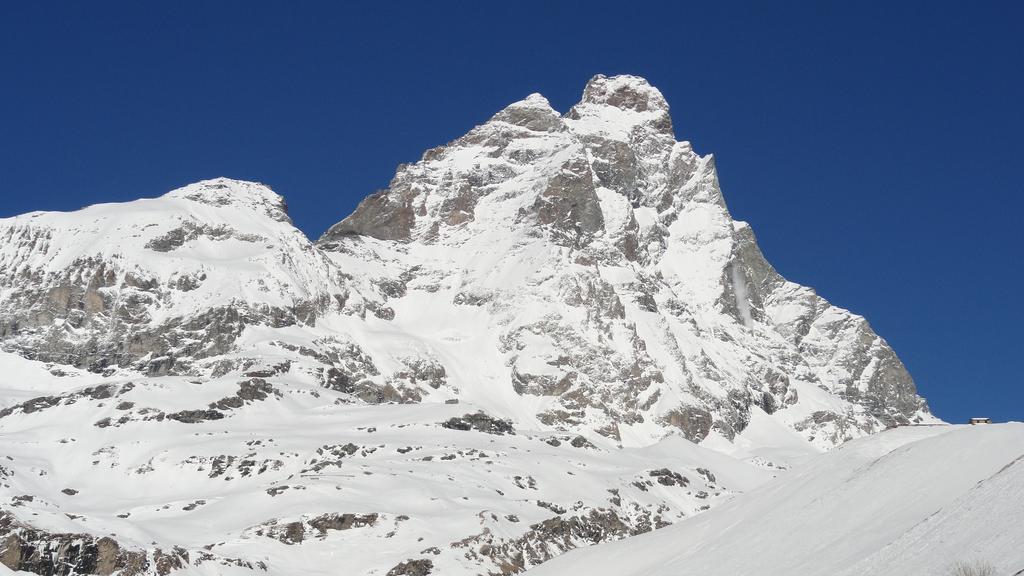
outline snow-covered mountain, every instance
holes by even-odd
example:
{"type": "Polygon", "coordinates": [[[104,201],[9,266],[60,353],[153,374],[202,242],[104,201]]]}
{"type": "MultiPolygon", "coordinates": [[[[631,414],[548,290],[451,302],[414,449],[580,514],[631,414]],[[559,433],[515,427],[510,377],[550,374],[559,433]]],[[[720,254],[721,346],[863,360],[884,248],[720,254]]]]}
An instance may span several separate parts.
{"type": "Polygon", "coordinates": [[[891,425],[924,420],[927,410],[903,364],[864,319],[828,304],[811,290],[786,281],[764,260],[748,224],[732,220],[723,200],[712,157],[696,155],[689,143],[675,141],[667,104],[660,93],[639,77],[597,77],[588,82],[582,101],[562,117],[538,94],[515,103],[452,144],[428,151],[420,162],[400,168],[389,188],[366,199],[355,213],[330,229],[318,243],[343,269],[379,279],[382,286],[400,286],[392,325],[405,336],[431,342],[440,354],[465,357],[465,344],[450,345],[434,332],[455,318],[467,318],[478,328],[464,335],[476,343],[472,366],[459,366],[467,380],[495,383],[482,388],[481,403],[503,393],[502,406],[520,405],[517,420],[596,433],[625,444],[648,444],[676,428],[695,443],[711,437],[729,442],[746,427],[752,410],[763,410],[823,448],[891,425]]]}
{"type": "Polygon", "coordinates": [[[374,194],[314,243],[293,227],[282,198],[261,184],[222,179],[198,182],[154,199],[93,206],[72,213],[32,213],[0,221],[0,459],[0,559],[4,565],[36,573],[193,573],[515,574],[572,548],[646,532],[700,513],[846,441],[906,423],[936,423],[901,362],[865,320],[781,277],[764,259],[748,224],[732,220],[721,194],[713,159],[676,140],[666,101],[641,78],[597,76],[588,83],[581,101],[563,116],[537,94],[513,104],[453,143],[427,151],[418,163],[401,166],[388,189],[374,194]]]}

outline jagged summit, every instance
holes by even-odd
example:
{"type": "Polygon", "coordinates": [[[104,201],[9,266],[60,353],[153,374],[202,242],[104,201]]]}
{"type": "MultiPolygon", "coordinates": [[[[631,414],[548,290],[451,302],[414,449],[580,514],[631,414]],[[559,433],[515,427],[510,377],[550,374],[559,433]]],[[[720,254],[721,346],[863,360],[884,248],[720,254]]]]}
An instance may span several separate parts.
{"type": "Polygon", "coordinates": [[[668,104],[659,90],[640,77],[624,75],[609,77],[598,75],[589,81],[584,90],[582,100],[565,115],[575,121],[576,130],[584,134],[598,133],[604,136],[626,141],[636,136],[636,131],[645,129],[670,137],[674,136],[668,104]]]}
{"type": "MultiPolygon", "coordinates": [[[[541,95],[534,94],[503,109],[486,122],[450,144],[428,151],[418,163],[401,166],[388,189],[366,199],[351,216],[329,229],[319,241],[326,245],[344,235],[364,235],[386,240],[445,239],[453,228],[478,230],[539,225],[549,230],[558,241],[582,246],[604,231],[603,211],[598,208],[597,189],[604,188],[626,196],[631,202],[654,204],[659,210],[670,206],[672,197],[699,159],[686,143],[675,143],[668,107],[659,91],[635,76],[596,77],[588,83],[581,101],[561,117],[541,95]],[[477,214],[480,202],[494,206],[477,214]]],[[[463,241],[462,234],[454,234],[455,241],[463,241]]]]}
{"type": "Polygon", "coordinates": [[[661,92],[642,77],[630,75],[618,75],[609,77],[599,74],[589,80],[584,89],[582,100],[579,105],[591,104],[612,106],[620,109],[641,112],[655,111],[656,112],[667,111],[669,107],[661,92]]]}
{"type": "Polygon", "coordinates": [[[547,99],[538,93],[533,93],[526,98],[510,105],[496,114],[489,120],[488,124],[501,122],[528,129],[532,131],[549,132],[564,130],[565,126],[560,117],[559,113],[553,109],[547,99]]]}

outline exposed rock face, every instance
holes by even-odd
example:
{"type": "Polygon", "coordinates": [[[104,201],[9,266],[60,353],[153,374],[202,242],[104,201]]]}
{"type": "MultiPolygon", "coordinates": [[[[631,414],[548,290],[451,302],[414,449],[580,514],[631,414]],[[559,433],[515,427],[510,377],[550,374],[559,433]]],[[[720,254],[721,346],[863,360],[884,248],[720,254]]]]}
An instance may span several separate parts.
{"type": "Polygon", "coordinates": [[[179,547],[167,552],[157,548],[150,550],[127,550],[122,548],[117,541],[109,537],[99,537],[78,533],[52,533],[30,528],[17,521],[11,514],[0,512],[0,564],[12,570],[49,576],[98,575],[138,576],[145,574],[164,576],[187,566],[194,561],[194,566],[210,563],[262,572],[266,569],[262,562],[252,563],[230,558],[219,558],[204,551],[189,551],[179,547]]]}
{"type": "Polygon", "coordinates": [[[386,576],[426,576],[432,573],[433,567],[432,561],[428,559],[417,559],[403,562],[391,569],[386,576]]]}
{"type": "Polygon", "coordinates": [[[482,412],[472,414],[467,414],[459,418],[451,418],[442,424],[442,427],[455,430],[464,430],[462,431],[475,430],[491,434],[514,434],[513,428],[510,422],[494,418],[487,415],[482,412]]]}
{"type": "Polygon", "coordinates": [[[291,225],[283,199],[264,185],[221,178],[199,182],[150,200],[93,206],[73,213],[34,213],[0,221],[0,373],[0,436],[0,557],[6,566],[37,573],[162,574],[211,562],[249,572],[300,573],[308,555],[358,574],[515,574],[570,549],[651,530],[695,514],[784,470],[786,463],[708,455],[708,447],[757,445],[750,423],[784,432],[800,450],[819,451],[892,425],[933,420],[901,361],[865,320],[784,279],[764,258],[749,225],[731,219],[712,158],[677,140],[664,96],[642,78],[597,76],[586,85],[582,99],[563,116],[537,94],[510,105],[462,137],[398,169],[388,188],[373,195],[314,243],[291,225]]]}
{"type": "Polygon", "coordinates": [[[651,517],[642,515],[634,518],[615,510],[603,509],[594,509],[584,514],[555,516],[529,526],[529,530],[517,539],[502,541],[488,531],[457,543],[458,547],[464,549],[467,556],[493,565],[489,574],[517,574],[572,549],[612,541],[647,532],[653,529],[662,527],[667,524],[652,525],[651,517]]]}
{"type": "Polygon", "coordinates": [[[283,523],[272,521],[253,530],[256,535],[270,537],[289,545],[301,544],[305,540],[309,538],[326,538],[329,531],[340,531],[372,526],[378,522],[378,514],[343,514],[329,513],[310,518],[283,523]]]}
{"type": "Polygon", "coordinates": [[[116,541],[109,538],[94,539],[82,534],[61,534],[49,538],[34,531],[29,531],[22,534],[6,536],[0,556],[0,563],[13,570],[58,576],[77,574],[95,574],[106,576],[118,572],[127,575],[141,574],[150,566],[145,554],[140,552],[121,552],[116,541]]]}

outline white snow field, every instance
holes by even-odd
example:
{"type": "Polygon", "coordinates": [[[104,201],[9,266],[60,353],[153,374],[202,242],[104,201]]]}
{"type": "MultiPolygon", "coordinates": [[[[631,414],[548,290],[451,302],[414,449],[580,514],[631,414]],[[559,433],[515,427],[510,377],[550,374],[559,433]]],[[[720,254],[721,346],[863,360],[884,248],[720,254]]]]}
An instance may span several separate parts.
{"type": "Polygon", "coordinates": [[[527,572],[531,576],[586,574],[590,576],[797,576],[890,574],[904,576],[943,576],[957,561],[989,563],[997,576],[1010,576],[1024,569],[1024,423],[983,426],[930,426],[898,428],[847,443],[800,466],[785,475],[704,514],[658,531],[624,540],[573,551],[527,572]]]}
{"type": "MultiPolygon", "coordinates": [[[[675,522],[771,479],[773,471],[672,436],[645,448],[617,448],[606,442],[573,444],[573,436],[551,431],[518,430],[501,434],[443,428],[438,424],[477,410],[476,405],[429,403],[364,406],[322,402],[317,388],[298,380],[281,382],[285,397],[250,404],[247,411],[225,419],[187,424],[169,419],[98,428],[93,422],[128,412],[124,405],[182,408],[231,393],[234,383],[213,381],[198,384],[174,377],[139,380],[128,390],[119,382],[112,397],[96,406],[85,398],[70,405],[5,416],[2,472],[17,464],[16,472],[0,479],[0,489],[20,519],[31,520],[33,528],[59,534],[116,534],[121,548],[187,549],[193,562],[198,550],[212,554],[205,563],[182,565],[183,574],[269,573],[274,574],[381,574],[425,549],[436,574],[478,573],[487,557],[480,549],[504,540],[517,541],[534,526],[562,515],[593,516],[605,529],[626,537],[634,520],[638,526],[675,522]],[[343,514],[359,517],[350,528],[342,521],[319,530],[316,517],[343,514]],[[650,472],[668,468],[687,483],[661,483],[650,472]],[[230,559],[245,559],[246,566],[233,565],[230,559]]],[[[566,531],[551,543],[533,534],[521,549],[537,549],[534,562],[573,546],[591,544],[597,536],[566,531]]],[[[0,353],[0,365],[20,368],[18,375],[40,382],[55,378],[44,372],[32,375],[22,360],[0,353]]],[[[0,388],[3,397],[25,397],[24,391],[0,388]]]]}

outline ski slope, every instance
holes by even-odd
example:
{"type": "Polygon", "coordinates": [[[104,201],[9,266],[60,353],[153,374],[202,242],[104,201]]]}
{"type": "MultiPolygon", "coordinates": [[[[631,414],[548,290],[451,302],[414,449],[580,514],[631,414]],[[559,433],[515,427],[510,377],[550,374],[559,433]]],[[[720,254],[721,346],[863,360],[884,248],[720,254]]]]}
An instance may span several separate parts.
{"type": "Polygon", "coordinates": [[[887,574],[906,576],[933,576],[945,573],[955,561],[984,561],[994,566],[998,575],[1016,574],[1024,565],[1024,423],[998,425],[906,427],[855,440],[814,459],[783,476],[705,514],[649,534],[574,551],[527,572],[532,576],[583,574],[594,576],[798,576],[887,574]]]}

